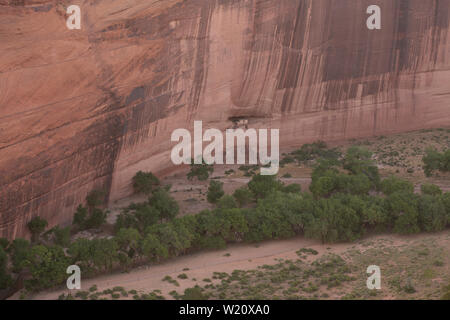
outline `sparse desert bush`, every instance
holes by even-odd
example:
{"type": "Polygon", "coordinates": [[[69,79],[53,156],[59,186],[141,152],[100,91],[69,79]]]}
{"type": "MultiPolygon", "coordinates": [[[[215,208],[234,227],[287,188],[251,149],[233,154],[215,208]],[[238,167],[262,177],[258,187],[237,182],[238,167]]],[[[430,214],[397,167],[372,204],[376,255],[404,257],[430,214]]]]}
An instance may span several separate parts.
{"type": "Polygon", "coordinates": [[[196,177],[199,181],[206,181],[213,172],[214,170],[213,166],[211,165],[206,164],[206,163],[202,158],[202,163],[200,164],[195,164],[193,159],[192,158],[191,164],[190,171],[187,175],[188,180],[191,180],[196,177]]]}

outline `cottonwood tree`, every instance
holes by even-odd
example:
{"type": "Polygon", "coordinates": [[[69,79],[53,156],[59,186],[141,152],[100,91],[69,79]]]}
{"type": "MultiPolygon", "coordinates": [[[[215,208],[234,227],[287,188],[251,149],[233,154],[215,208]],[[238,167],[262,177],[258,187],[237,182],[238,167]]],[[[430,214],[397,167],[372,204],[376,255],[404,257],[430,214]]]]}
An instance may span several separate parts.
{"type": "Polygon", "coordinates": [[[214,180],[211,180],[208,189],[207,194],[207,198],[208,202],[213,203],[217,203],[222,196],[224,195],[223,184],[222,182],[214,180]]]}
{"type": "Polygon", "coordinates": [[[248,183],[248,187],[252,192],[257,199],[261,199],[266,197],[277,190],[281,190],[283,186],[281,182],[276,179],[276,176],[272,175],[261,175],[259,174],[252,177],[251,181],[248,183]]]}
{"type": "Polygon", "coordinates": [[[238,203],[240,207],[242,207],[252,202],[254,197],[252,192],[247,188],[249,187],[242,187],[237,189],[236,189],[233,194],[233,196],[236,200],[238,203]]]}
{"type": "Polygon", "coordinates": [[[132,178],[133,188],[136,194],[137,193],[142,193],[146,195],[150,195],[160,184],[159,180],[152,172],[148,172],[138,171],[134,177],[132,178]]]}
{"type": "Polygon", "coordinates": [[[37,241],[39,237],[45,230],[48,225],[48,223],[45,219],[41,218],[38,216],[36,216],[29,221],[27,225],[28,228],[31,233],[33,241],[37,241]]]}
{"type": "Polygon", "coordinates": [[[152,195],[149,199],[148,203],[158,211],[160,216],[160,221],[169,221],[176,217],[179,211],[179,206],[175,199],[170,195],[167,189],[163,188],[160,188],[154,191],[152,195]]]}

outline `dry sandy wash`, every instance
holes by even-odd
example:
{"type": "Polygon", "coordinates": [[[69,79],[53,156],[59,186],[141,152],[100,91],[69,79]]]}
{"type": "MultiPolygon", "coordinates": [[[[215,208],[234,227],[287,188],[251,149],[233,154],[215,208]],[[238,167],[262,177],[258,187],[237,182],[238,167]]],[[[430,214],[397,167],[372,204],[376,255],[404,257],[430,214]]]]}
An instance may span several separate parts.
{"type": "MultiPolygon", "coordinates": [[[[82,280],[82,290],[88,290],[91,286],[96,285],[99,292],[118,286],[124,287],[126,291],[135,290],[142,293],[147,293],[157,289],[161,290],[166,299],[171,299],[169,292],[175,290],[182,295],[186,288],[195,286],[196,284],[205,285],[202,279],[211,278],[214,272],[225,272],[231,274],[233,270],[250,270],[266,264],[276,264],[278,259],[286,259],[295,260],[299,258],[296,252],[302,248],[308,248],[316,250],[318,254],[307,258],[310,262],[328,253],[334,253],[342,256],[351,250],[359,250],[363,256],[366,251],[368,256],[371,249],[383,247],[386,245],[390,248],[402,248],[402,252],[389,263],[399,264],[409,253],[405,248],[420,245],[424,243],[444,250],[438,255],[443,259],[444,267],[438,268],[438,272],[432,280],[434,287],[438,288],[450,280],[450,234],[448,230],[437,234],[424,234],[412,236],[404,236],[382,235],[367,238],[354,243],[347,243],[328,245],[299,237],[287,240],[268,241],[258,244],[233,245],[224,250],[201,252],[173,259],[162,264],[142,267],[134,269],[127,273],[113,274],[82,280]],[[180,282],[178,287],[162,279],[167,275],[180,282]],[[176,277],[182,273],[188,274],[188,279],[182,281],[176,277]]],[[[75,295],[77,291],[61,290],[45,291],[29,297],[33,299],[57,299],[62,293],[75,295]]],[[[360,264],[360,278],[342,290],[352,291],[353,286],[364,287],[368,276],[364,273],[368,265],[360,264]]],[[[370,264],[380,264],[383,273],[390,273],[383,256],[375,256],[368,259],[370,264]]],[[[388,277],[385,276],[383,284],[384,294],[383,298],[388,299],[396,298],[388,287],[388,277]]],[[[415,268],[414,265],[405,265],[399,273],[403,273],[415,268]]],[[[420,288],[417,298],[426,298],[420,288]]],[[[18,299],[21,293],[16,293],[11,299],[18,299]]],[[[330,296],[330,298],[341,298],[338,296],[330,296]]],[[[131,295],[125,299],[132,299],[131,295]]],[[[421,287],[421,283],[416,286],[421,287]]]]}

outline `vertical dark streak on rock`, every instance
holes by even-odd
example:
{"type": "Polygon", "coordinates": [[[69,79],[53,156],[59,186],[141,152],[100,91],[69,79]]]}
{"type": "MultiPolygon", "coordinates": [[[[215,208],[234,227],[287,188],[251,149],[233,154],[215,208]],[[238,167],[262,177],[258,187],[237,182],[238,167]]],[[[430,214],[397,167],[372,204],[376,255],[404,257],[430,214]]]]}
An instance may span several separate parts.
{"type": "Polygon", "coordinates": [[[200,17],[198,31],[196,36],[197,42],[196,55],[194,63],[194,75],[193,86],[190,93],[189,111],[188,113],[192,115],[199,106],[200,97],[206,81],[208,72],[209,48],[209,33],[212,14],[214,4],[209,1],[203,1],[200,11],[200,17]]]}

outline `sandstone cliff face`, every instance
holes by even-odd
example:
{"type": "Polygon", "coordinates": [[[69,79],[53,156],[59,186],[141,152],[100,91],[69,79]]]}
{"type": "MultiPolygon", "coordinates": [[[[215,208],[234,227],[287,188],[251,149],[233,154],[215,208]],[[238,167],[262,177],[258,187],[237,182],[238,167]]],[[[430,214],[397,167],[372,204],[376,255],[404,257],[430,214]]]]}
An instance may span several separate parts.
{"type": "Polygon", "coordinates": [[[109,202],[130,194],[130,179],[139,169],[163,173],[170,168],[170,133],[177,128],[192,128],[193,120],[203,120],[204,125],[223,129],[230,126],[229,117],[244,116],[249,118],[251,127],[280,128],[281,147],[290,147],[319,139],[328,140],[368,136],[450,124],[450,77],[449,0],[139,0],[117,1],[111,0],[31,1],[0,0],[0,235],[11,238],[26,234],[26,222],[37,214],[45,218],[53,225],[70,222],[75,209],[91,189],[100,188],[107,190],[109,202]],[[371,3],[382,7],[382,30],[371,31],[366,28],[366,9],[371,3]],[[78,4],[82,11],[82,30],[66,29],[66,6],[78,4]]]}

